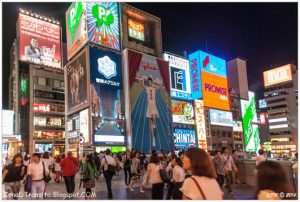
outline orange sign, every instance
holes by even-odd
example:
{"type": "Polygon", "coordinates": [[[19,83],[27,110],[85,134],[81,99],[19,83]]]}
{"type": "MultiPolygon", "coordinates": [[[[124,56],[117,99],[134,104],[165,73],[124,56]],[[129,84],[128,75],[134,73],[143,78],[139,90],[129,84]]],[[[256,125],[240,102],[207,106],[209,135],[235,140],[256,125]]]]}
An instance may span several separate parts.
{"type": "Polygon", "coordinates": [[[230,110],[229,103],[228,87],[226,78],[222,77],[203,71],[201,71],[202,83],[203,96],[204,106],[206,107],[225,110],[230,110]]]}
{"type": "Polygon", "coordinates": [[[277,84],[292,80],[292,76],[291,65],[289,64],[281,67],[280,67],[264,72],[263,71],[264,81],[264,86],[266,87],[277,84]]]}
{"type": "Polygon", "coordinates": [[[128,19],[128,28],[130,28],[140,32],[144,32],[144,25],[140,23],[130,19],[128,19]]]}

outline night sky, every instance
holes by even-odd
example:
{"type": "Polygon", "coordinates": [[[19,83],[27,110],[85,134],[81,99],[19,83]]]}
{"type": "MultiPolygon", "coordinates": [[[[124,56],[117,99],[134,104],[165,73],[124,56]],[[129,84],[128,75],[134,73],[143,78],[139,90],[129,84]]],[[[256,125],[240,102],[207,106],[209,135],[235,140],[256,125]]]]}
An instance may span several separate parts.
{"type": "MultiPolygon", "coordinates": [[[[290,63],[297,65],[297,48],[298,24],[297,3],[202,3],[131,3],[131,5],[161,18],[162,24],[163,50],[177,54],[182,55],[185,49],[189,54],[200,49],[216,56],[229,60],[239,57],[247,59],[249,89],[257,93],[258,98],[263,97],[263,79],[262,72],[271,68],[280,66],[290,63]]],[[[65,21],[65,12],[71,3],[3,3],[2,19],[3,43],[3,108],[8,108],[8,88],[9,66],[9,51],[14,39],[16,36],[16,25],[18,9],[23,8],[45,16],[53,17],[61,22],[63,31],[63,42],[66,42],[65,21]]]]}

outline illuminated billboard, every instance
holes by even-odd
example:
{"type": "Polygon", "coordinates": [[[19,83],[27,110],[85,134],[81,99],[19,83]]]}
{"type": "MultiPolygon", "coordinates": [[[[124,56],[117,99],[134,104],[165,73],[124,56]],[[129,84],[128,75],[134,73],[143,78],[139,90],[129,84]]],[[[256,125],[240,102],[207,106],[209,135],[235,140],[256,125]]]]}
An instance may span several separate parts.
{"type": "Polygon", "coordinates": [[[14,135],[14,111],[10,110],[2,110],[2,135],[14,135]]]}
{"type": "Polygon", "coordinates": [[[29,102],[29,77],[28,73],[22,72],[20,75],[21,79],[20,77],[20,89],[21,101],[21,105],[24,106],[29,102]]]}
{"type": "Polygon", "coordinates": [[[243,128],[242,123],[241,121],[233,121],[233,131],[236,132],[243,132],[243,128]]]}
{"type": "Polygon", "coordinates": [[[18,25],[19,47],[19,52],[20,60],[31,63],[48,66],[56,68],[61,68],[61,30],[60,26],[43,20],[20,13],[19,14],[18,25]]]}
{"type": "Polygon", "coordinates": [[[226,68],[226,62],[225,60],[207,53],[202,51],[198,51],[201,68],[202,71],[205,71],[212,74],[223,77],[227,77],[226,68]]]}
{"type": "Polygon", "coordinates": [[[190,77],[189,61],[186,59],[179,57],[166,53],[164,53],[164,60],[169,61],[170,73],[171,94],[172,99],[173,98],[185,100],[192,100],[191,88],[190,77]]]}
{"type": "Polygon", "coordinates": [[[230,111],[229,100],[228,90],[227,79],[223,77],[222,77],[203,71],[202,72],[202,82],[203,96],[204,106],[207,107],[230,111]]]}
{"type": "Polygon", "coordinates": [[[267,124],[267,114],[265,113],[260,113],[260,124],[264,125],[267,124]]]}
{"type": "Polygon", "coordinates": [[[80,134],[82,134],[85,143],[90,142],[89,127],[89,113],[88,109],[86,109],[84,110],[79,113],[80,119],[80,134]]]}
{"type": "Polygon", "coordinates": [[[67,58],[70,59],[73,55],[77,53],[77,52],[87,41],[87,34],[86,13],[86,4],[82,2],[73,2],[69,8],[66,13],[66,21],[67,47],[67,58]]]}
{"type": "Polygon", "coordinates": [[[67,93],[66,92],[67,100],[67,114],[71,114],[75,112],[77,112],[87,107],[88,107],[88,89],[87,85],[88,81],[87,62],[87,51],[83,51],[81,54],[66,65],[65,73],[66,79],[65,78],[66,83],[67,93]]]}
{"type": "Polygon", "coordinates": [[[195,100],[195,113],[196,125],[197,133],[198,147],[203,149],[206,150],[207,150],[207,146],[206,131],[205,117],[204,110],[204,104],[202,100],[195,100]]]}
{"type": "Polygon", "coordinates": [[[260,145],[260,142],[258,125],[257,125],[253,123],[257,123],[257,117],[255,99],[255,95],[253,92],[249,92],[249,100],[241,100],[242,118],[244,134],[244,138],[245,148],[247,152],[255,152],[259,149],[260,145]]]}
{"type": "Polygon", "coordinates": [[[199,56],[198,52],[196,52],[194,53],[189,55],[190,74],[191,86],[191,91],[193,100],[194,99],[198,99],[202,98],[202,94],[201,75],[201,68],[199,56]]]}
{"type": "Polygon", "coordinates": [[[233,127],[233,123],[232,112],[224,111],[220,110],[210,109],[210,121],[211,125],[217,125],[222,126],[233,127]]]}
{"type": "Polygon", "coordinates": [[[194,111],[193,106],[191,103],[182,101],[172,100],[172,108],[173,122],[176,123],[191,124],[195,124],[194,117],[194,111]]]}
{"type": "Polygon", "coordinates": [[[260,101],[259,99],[259,108],[262,109],[267,107],[267,103],[265,99],[261,99],[260,101]]]}
{"type": "Polygon", "coordinates": [[[97,49],[98,48],[89,47],[90,65],[91,94],[92,104],[93,130],[94,145],[125,145],[125,132],[126,128],[124,95],[123,91],[121,61],[121,56],[118,54],[97,49]],[[106,139],[111,135],[111,139],[106,139]]]}
{"type": "Polygon", "coordinates": [[[129,37],[131,37],[138,40],[143,41],[145,41],[145,29],[144,24],[131,19],[128,19],[128,33],[129,37]]]}
{"type": "Polygon", "coordinates": [[[88,41],[98,45],[104,46],[109,48],[117,50],[121,50],[120,35],[120,22],[119,7],[119,3],[115,2],[86,2],[87,23],[88,37],[88,41]]]}
{"type": "Polygon", "coordinates": [[[291,64],[289,64],[287,65],[273,69],[272,69],[268,71],[263,72],[264,80],[264,86],[266,87],[281,83],[289,81],[293,80],[292,79],[292,71],[291,64]]]}
{"type": "Polygon", "coordinates": [[[178,150],[187,149],[190,147],[196,147],[197,145],[196,139],[195,130],[185,129],[174,128],[174,138],[175,150],[178,150]]]}

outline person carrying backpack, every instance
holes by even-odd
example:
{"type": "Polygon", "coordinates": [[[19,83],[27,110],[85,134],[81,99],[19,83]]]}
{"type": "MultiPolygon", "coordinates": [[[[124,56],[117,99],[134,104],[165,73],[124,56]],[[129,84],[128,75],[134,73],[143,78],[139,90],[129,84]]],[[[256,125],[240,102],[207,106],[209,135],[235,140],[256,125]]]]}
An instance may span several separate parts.
{"type": "Polygon", "coordinates": [[[113,157],[111,155],[111,151],[110,149],[106,149],[106,155],[102,158],[101,165],[101,170],[103,170],[103,173],[106,181],[108,194],[108,199],[112,199],[113,198],[111,186],[111,183],[113,175],[115,175],[115,161],[113,157]]]}
{"type": "Polygon", "coordinates": [[[92,192],[92,188],[95,188],[95,178],[98,178],[97,166],[96,165],[94,162],[92,154],[89,154],[83,159],[82,164],[82,171],[79,173],[84,177],[82,178],[83,184],[83,188],[86,188],[85,195],[85,199],[88,200],[91,196],[92,192]]]}

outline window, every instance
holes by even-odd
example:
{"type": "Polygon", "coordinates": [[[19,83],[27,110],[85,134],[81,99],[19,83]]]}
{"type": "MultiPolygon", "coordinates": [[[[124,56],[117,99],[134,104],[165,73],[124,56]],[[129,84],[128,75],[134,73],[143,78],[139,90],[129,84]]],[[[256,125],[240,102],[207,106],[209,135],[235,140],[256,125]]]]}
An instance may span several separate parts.
{"type": "Polygon", "coordinates": [[[227,133],[228,137],[232,137],[232,133],[230,132],[227,133]]]}
{"type": "Polygon", "coordinates": [[[48,86],[52,86],[51,83],[51,79],[50,78],[46,78],[46,85],[48,86]]]}
{"type": "Polygon", "coordinates": [[[286,101],[286,99],[284,98],[280,98],[282,99],[271,100],[273,101],[267,101],[267,104],[270,104],[280,102],[286,101]]]}
{"type": "Polygon", "coordinates": [[[222,133],[223,138],[224,137],[226,137],[226,132],[224,130],[222,133]]]}
{"type": "Polygon", "coordinates": [[[54,86],[55,88],[59,88],[63,86],[61,86],[61,81],[59,80],[54,80],[54,86]]]}
{"type": "Polygon", "coordinates": [[[38,77],[38,84],[41,85],[46,85],[46,78],[40,77],[38,77]]]}

